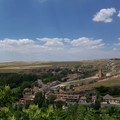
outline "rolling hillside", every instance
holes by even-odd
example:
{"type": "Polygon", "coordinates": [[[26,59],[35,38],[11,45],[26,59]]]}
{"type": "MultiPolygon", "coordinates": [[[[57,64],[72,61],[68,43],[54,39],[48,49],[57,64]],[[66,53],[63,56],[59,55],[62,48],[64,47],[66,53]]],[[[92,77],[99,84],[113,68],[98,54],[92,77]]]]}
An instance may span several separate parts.
{"type": "MultiPolygon", "coordinates": [[[[120,64],[120,60],[118,59],[119,60],[111,59],[102,59],[100,60],[91,60],[75,61],[66,61],[50,62],[12,62],[0,63],[0,72],[4,73],[5,72],[30,72],[33,70],[40,70],[45,68],[54,67],[66,67],[66,66],[68,67],[73,66],[71,67],[78,66],[79,66],[83,68],[90,68],[92,66],[97,67],[97,68],[101,66],[99,65],[103,65],[103,66],[110,63],[120,64]]],[[[119,70],[119,67],[118,68],[119,70]]]]}
{"type": "Polygon", "coordinates": [[[106,79],[98,81],[94,83],[84,85],[76,87],[74,88],[77,90],[90,90],[95,88],[98,87],[102,86],[107,87],[111,87],[120,86],[120,76],[116,78],[114,78],[106,79]]]}

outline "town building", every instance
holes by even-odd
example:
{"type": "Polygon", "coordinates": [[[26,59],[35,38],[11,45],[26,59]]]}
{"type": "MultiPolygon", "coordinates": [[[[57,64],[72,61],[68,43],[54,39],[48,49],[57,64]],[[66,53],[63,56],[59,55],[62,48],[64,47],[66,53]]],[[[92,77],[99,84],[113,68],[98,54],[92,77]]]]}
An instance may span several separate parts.
{"type": "Polygon", "coordinates": [[[81,96],[79,102],[80,103],[86,103],[87,101],[85,100],[87,100],[86,96],[81,96]]]}
{"type": "Polygon", "coordinates": [[[98,77],[98,79],[102,79],[106,77],[106,75],[103,71],[103,69],[101,65],[100,67],[97,74],[96,73],[96,77],[98,77]]]}
{"type": "Polygon", "coordinates": [[[94,104],[97,99],[97,96],[96,95],[92,95],[92,101],[94,104]]]}
{"type": "Polygon", "coordinates": [[[70,81],[79,79],[81,77],[80,74],[76,73],[72,74],[68,74],[67,77],[62,78],[62,81],[70,81]]]}
{"type": "Polygon", "coordinates": [[[115,98],[113,97],[108,94],[104,96],[103,99],[103,103],[112,104],[119,104],[120,102],[120,98],[115,98]]]}

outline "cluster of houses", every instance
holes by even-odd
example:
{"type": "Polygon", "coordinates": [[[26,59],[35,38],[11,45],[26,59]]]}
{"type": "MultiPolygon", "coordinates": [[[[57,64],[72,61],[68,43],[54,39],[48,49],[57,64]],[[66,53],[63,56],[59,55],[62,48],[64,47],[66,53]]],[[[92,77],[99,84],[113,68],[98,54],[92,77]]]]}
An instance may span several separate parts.
{"type": "MultiPolygon", "coordinates": [[[[56,94],[50,93],[49,95],[55,96],[56,100],[55,98],[54,102],[60,102],[60,101],[64,103],[71,104],[75,104],[76,103],[80,104],[84,104],[88,105],[86,104],[96,103],[94,102],[98,99],[97,95],[88,96],[77,94],[56,94]]],[[[101,100],[101,104],[110,104],[115,105],[113,104],[119,105],[120,103],[120,98],[115,98],[111,96],[108,94],[104,96],[103,96],[101,100]]],[[[48,97],[49,96],[46,96],[46,100],[48,97]]]]}
{"type": "MultiPolygon", "coordinates": [[[[18,105],[25,104],[29,101],[33,101],[37,93],[41,92],[45,94],[45,99],[48,99],[50,95],[54,96],[56,99],[53,101],[56,102],[61,101],[69,104],[70,102],[70,104],[73,103],[71,104],[77,103],[81,104],[82,103],[88,103],[88,101],[92,103],[93,103],[97,100],[97,96],[95,95],[90,96],[90,99],[92,100],[89,101],[87,96],[84,94],[76,93],[78,92],[71,93],[75,90],[71,90],[74,89],[69,86],[66,86],[66,91],[68,92],[65,92],[62,88],[61,90],[60,83],[62,82],[58,81],[48,82],[47,84],[43,84],[42,80],[38,80],[34,83],[34,87],[30,88],[25,88],[23,91],[23,97],[18,100],[20,101],[15,102],[14,105],[18,105]],[[54,86],[57,86],[58,84],[59,88],[54,86]]],[[[115,98],[109,95],[104,95],[102,99],[102,103],[109,104],[119,104],[120,102],[120,98],[115,98]]],[[[76,73],[72,73],[74,74],[69,74],[65,77],[63,78],[64,80],[62,81],[70,81],[79,79],[81,77],[80,74],[76,73]]],[[[99,69],[98,73],[96,75],[97,78],[101,79],[107,76],[104,74],[102,69],[99,69]]],[[[55,75],[57,73],[55,72],[60,72],[59,70],[57,71],[58,68],[56,68],[54,72],[55,75]]],[[[74,70],[73,67],[72,70],[74,70]]],[[[68,69],[67,67],[66,69],[68,69]]]]}
{"type": "Polygon", "coordinates": [[[23,91],[23,97],[18,100],[20,101],[15,102],[14,105],[20,105],[25,104],[29,101],[33,101],[37,93],[41,92],[44,93],[48,93],[50,91],[51,87],[55,86],[56,85],[60,84],[60,82],[58,81],[48,82],[47,84],[43,84],[42,80],[37,80],[35,83],[34,87],[32,88],[25,88],[23,91]]]}
{"type": "MultiPolygon", "coordinates": [[[[23,91],[23,97],[18,100],[20,101],[15,102],[14,105],[23,105],[27,103],[29,101],[33,101],[37,93],[41,92],[45,94],[45,98],[46,100],[49,99],[49,96],[54,96],[55,98],[54,103],[55,101],[55,103],[60,101],[64,103],[71,104],[76,104],[74,103],[82,104],[95,103],[95,102],[98,98],[97,99],[97,95],[88,96],[82,93],[81,95],[80,92],[60,92],[60,91],[56,93],[55,92],[54,93],[52,88],[57,85],[61,83],[59,81],[55,81],[47,83],[48,84],[42,84],[44,83],[40,80],[37,80],[35,83],[34,87],[32,88],[25,88],[23,91]]],[[[103,96],[101,103],[108,104],[120,104],[120,98],[115,98],[107,94],[108,95],[103,96]]]]}
{"type": "MultiPolygon", "coordinates": [[[[83,104],[87,103],[87,97],[83,95],[77,94],[56,94],[50,93],[52,94],[48,94],[55,97],[56,99],[55,98],[54,102],[59,102],[59,101],[69,104],[73,104],[78,103],[78,104],[82,103],[83,104]]],[[[94,102],[96,101],[97,97],[96,95],[93,95],[91,99],[91,102],[95,103],[94,102]]],[[[46,100],[48,98],[46,95],[46,100]]]]}
{"type": "MultiPolygon", "coordinates": [[[[49,95],[55,96],[56,100],[55,98],[54,102],[61,102],[59,101],[69,104],[73,104],[77,103],[80,104],[95,103],[95,102],[98,98],[98,96],[96,95],[89,96],[81,94],[70,94],[64,93],[66,94],[60,94],[50,93],[45,96],[47,97],[46,98],[47,100],[48,96],[49,95]]],[[[101,103],[106,104],[120,104],[120,98],[116,98],[108,94],[104,96],[103,96],[101,100],[101,103]]]]}

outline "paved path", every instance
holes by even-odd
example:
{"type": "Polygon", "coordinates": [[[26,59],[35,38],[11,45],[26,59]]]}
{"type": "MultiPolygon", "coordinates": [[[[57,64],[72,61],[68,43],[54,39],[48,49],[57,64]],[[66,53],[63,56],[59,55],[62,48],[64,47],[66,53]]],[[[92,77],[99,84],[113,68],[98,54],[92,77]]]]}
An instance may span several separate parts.
{"type": "Polygon", "coordinates": [[[53,87],[51,88],[55,88],[60,86],[63,87],[61,86],[66,86],[72,84],[72,85],[76,84],[74,85],[79,84],[79,82],[85,81],[94,80],[98,78],[95,76],[91,76],[93,77],[89,77],[84,79],[75,80],[66,82],[64,82],[53,87]]]}

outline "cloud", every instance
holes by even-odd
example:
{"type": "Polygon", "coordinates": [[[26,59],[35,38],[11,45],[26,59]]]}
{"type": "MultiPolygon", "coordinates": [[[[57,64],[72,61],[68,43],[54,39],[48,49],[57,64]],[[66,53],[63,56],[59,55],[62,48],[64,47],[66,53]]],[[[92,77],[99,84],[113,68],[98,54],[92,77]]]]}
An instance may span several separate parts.
{"type": "Polygon", "coordinates": [[[19,40],[15,39],[11,39],[5,38],[7,39],[0,40],[0,47],[16,47],[25,46],[29,46],[35,43],[33,42],[35,41],[28,39],[17,39],[19,40]]]}
{"type": "Polygon", "coordinates": [[[118,17],[120,17],[120,12],[119,10],[118,17]]]}
{"type": "Polygon", "coordinates": [[[49,46],[60,46],[65,44],[62,42],[62,38],[38,38],[36,39],[42,42],[44,42],[44,45],[49,46]]]}
{"type": "Polygon", "coordinates": [[[45,50],[53,50],[57,49],[58,50],[66,48],[75,48],[79,47],[79,49],[97,49],[102,48],[105,44],[102,39],[96,39],[84,37],[81,37],[77,39],[61,38],[36,38],[35,40],[27,39],[7,39],[9,38],[1,40],[0,41],[0,46],[1,50],[2,48],[6,49],[17,50],[21,51],[26,49],[27,52],[29,49],[33,49],[33,51],[36,49],[42,49],[42,51],[45,50]]]}
{"type": "Polygon", "coordinates": [[[98,22],[102,22],[109,23],[113,21],[112,16],[116,13],[116,9],[114,8],[109,8],[105,9],[102,9],[98,12],[96,14],[95,16],[94,14],[93,21],[98,22]]]}
{"type": "Polygon", "coordinates": [[[11,61],[30,60],[28,61],[37,60],[46,60],[44,61],[53,60],[71,60],[90,59],[105,58],[120,57],[120,42],[112,44],[114,45],[109,46],[101,39],[96,39],[85,37],[81,37],[76,39],[64,38],[47,38],[25,39],[6,39],[0,40],[0,54],[1,58],[0,61],[2,60],[7,61],[11,61]]]}
{"type": "Polygon", "coordinates": [[[37,38],[38,41],[43,42],[44,47],[45,46],[50,46],[48,47],[53,46],[59,47],[57,46],[71,47],[69,46],[73,47],[77,47],[88,48],[88,49],[93,48],[91,49],[95,48],[99,48],[103,46],[104,46],[103,40],[101,39],[96,39],[96,40],[91,38],[83,37],[76,39],[62,38],[37,38]]]}
{"type": "Polygon", "coordinates": [[[80,46],[86,48],[93,48],[91,49],[95,48],[99,48],[105,45],[104,44],[102,41],[104,40],[100,39],[95,40],[90,38],[84,37],[80,37],[82,38],[72,40],[71,43],[73,46],[80,46]]]}

